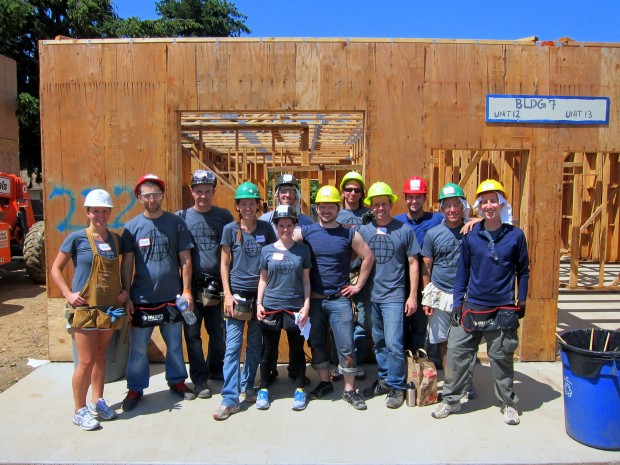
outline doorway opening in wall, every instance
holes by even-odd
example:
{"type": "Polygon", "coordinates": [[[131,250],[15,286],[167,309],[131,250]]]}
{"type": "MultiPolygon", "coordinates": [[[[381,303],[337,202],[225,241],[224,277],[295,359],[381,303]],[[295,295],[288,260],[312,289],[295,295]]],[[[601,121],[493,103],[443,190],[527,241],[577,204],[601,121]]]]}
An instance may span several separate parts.
{"type": "Polygon", "coordinates": [[[562,240],[562,263],[560,277],[561,287],[601,289],[607,287],[617,289],[620,282],[620,158],[618,153],[570,152],[563,153],[562,220],[561,236],[562,240]]]}
{"type": "Polygon", "coordinates": [[[203,167],[213,170],[222,185],[234,191],[238,185],[247,180],[257,184],[265,201],[264,209],[274,209],[275,180],[282,173],[291,173],[299,180],[302,197],[302,210],[311,216],[311,200],[319,185],[328,184],[337,185],[346,172],[353,170],[365,174],[365,139],[364,112],[268,111],[230,111],[181,111],[181,139],[183,156],[192,160],[187,169],[203,167]]]}
{"type": "Polygon", "coordinates": [[[508,201],[512,207],[513,213],[513,224],[523,228],[522,220],[527,214],[527,204],[524,200],[527,193],[529,150],[479,149],[456,149],[452,150],[432,149],[431,155],[429,187],[428,204],[438,211],[438,199],[439,189],[448,182],[455,183],[462,187],[467,197],[468,202],[473,206],[477,187],[480,182],[486,179],[493,179],[499,181],[505,188],[508,201]]]}

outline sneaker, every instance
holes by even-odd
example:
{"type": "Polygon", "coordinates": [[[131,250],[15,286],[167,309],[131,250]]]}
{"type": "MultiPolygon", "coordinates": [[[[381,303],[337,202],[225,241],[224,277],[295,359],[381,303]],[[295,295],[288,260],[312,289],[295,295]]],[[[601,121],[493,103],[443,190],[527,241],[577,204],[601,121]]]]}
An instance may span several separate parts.
{"type": "Polygon", "coordinates": [[[343,380],[343,375],[340,371],[338,367],[336,367],[336,368],[332,373],[330,378],[331,382],[339,382],[343,380]]]}
{"type": "Polygon", "coordinates": [[[504,414],[504,422],[509,425],[516,425],[520,423],[519,414],[517,410],[514,406],[505,405],[502,409],[502,413],[504,414]]]}
{"type": "Polygon", "coordinates": [[[355,379],[359,381],[363,381],[366,380],[366,375],[364,370],[363,367],[359,366],[357,369],[355,376],[355,379]]]}
{"type": "Polygon", "coordinates": [[[431,414],[433,418],[440,419],[444,418],[453,413],[455,413],[461,410],[461,406],[460,402],[450,404],[441,402],[435,409],[431,414]]]}
{"type": "Polygon", "coordinates": [[[73,414],[73,424],[80,426],[84,430],[88,431],[96,429],[100,427],[100,423],[92,416],[88,408],[86,406],[82,408],[73,414]]]}
{"type": "Polygon", "coordinates": [[[293,402],[292,409],[296,411],[300,411],[305,409],[306,407],[306,395],[303,389],[299,388],[297,388],[294,393],[294,397],[293,402]]]}
{"type": "Polygon", "coordinates": [[[389,393],[390,389],[385,380],[381,379],[377,379],[370,387],[363,390],[363,395],[368,398],[371,398],[389,393]]]}
{"type": "Polygon", "coordinates": [[[270,405],[269,398],[269,394],[267,389],[259,389],[258,394],[256,402],[256,408],[260,410],[265,410],[269,409],[270,405]]]}
{"type": "Polygon", "coordinates": [[[199,399],[207,399],[212,397],[212,393],[208,387],[207,382],[199,382],[195,384],[194,385],[194,391],[199,399]]]}
{"type": "Polygon", "coordinates": [[[353,390],[349,391],[343,391],[342,398],[347,402],[353,406],[357,410],[366,410],[367,406],[365,402],[357,390],[353,390]]]}
{"type": "Polygon", "coordinates": [[[104,399],[100,398],[95,405],[91,402],[89,402],[88,408],[91,415],[96,416],[101,420],[106,421],[111,420],[117,417],[117,413],[107,405],[104,399]]]}
{"type": "Polygon", "coordinates": [[[128,412],[132,410],[136,407],[140,400],[143,395],[142,392],[135,391],[129,390],[125,398],[122,403],[122,407],[123,411],[128,412]]]}
{"type": "Polygon", "coordinates": [[[387,407],[393,409],[399,408],[404,402],[404,390],[392,388],[387,396],[386,403],[387,407]]]}
{"type": "Polygon", "coordinates": [[[464,396],[464,398],[470,400],[475,399],[478,395],[473,385],[468,385],[466,388],[464,396]]]}
{"type": "Polygon", "coordinates": [[[308,400],[315,400],[325,396],[334,392],[333,384],[329,381],[321,381],[308,395],[308,400]]]}
{"type": "Polygon", "coordinates": [[[175,384],[169,384],[170,391],[180,396],[185,400],[194,400],[196,397],[195,393],[186,385],[184,381],[181,381],[175,384]]]}
{"type": "Polygon", "coordinates": [[[237,404],[233,406],[227,406],[221,405],[213,414],[213,419],[220,421],[227,419],[231,415],[240,412],[240,406],[241,405],[237,404]]]}
{"type": "Polygon", "coordinates": [[[244,401],[250,403],[256,403],[257,401],[257,394],[255,389],[247,389],[244,393],[244,401]]]}

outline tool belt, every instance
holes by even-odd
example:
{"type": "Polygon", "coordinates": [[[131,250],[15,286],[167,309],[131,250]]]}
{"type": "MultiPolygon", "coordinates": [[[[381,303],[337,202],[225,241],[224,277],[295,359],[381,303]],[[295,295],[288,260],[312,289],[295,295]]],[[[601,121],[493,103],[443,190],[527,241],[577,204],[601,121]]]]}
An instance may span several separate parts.
{"type": "Polygon", "coordinates": [[[213,306],[221,304],[222,290],[223,289],[221,281],[217,279],[208,277],[204,277],[194,277],[192,281],[192,286],[195,293],[195,298],[201,302],[203,306],[213,306]]]}
{"type": "Polygon", "coordinates": [[[233,306],[233,318],[238,320],[247,321],[251,320],[256,318],[256,294],[252,293],[234,292],[233,295],[234,299],[238,302],[233,306]]]}
{"type": "Polygon", "coordinates": [[[482,332],[497,331],[507,331],[516,330],[519,326],[518,315],[519,307],[515,306],[501,306],[486,310],[476,310],[469,308],[465,303],[461,316],[461,324],[464,330],[469,333],[476,331],[482,332]]]}
{"type": "Polygon", "coordinates": [[[152,327],[175,323],[183,321],[181,313],[174,302],[163,302],[165,303],[149,304],[143,304],[135,305],[132,317],[132,326],[141,328],[148,327],[152,327]]]}
{"type": "Polygon", "coordinates": [[[110,329],[117,330],[122,328],[124,318],[115,318],[111,314],[106,312],[105,306],[93,306],[75,307],[67,303],[65,317],[72,328],[79,329],[110,329]]]}

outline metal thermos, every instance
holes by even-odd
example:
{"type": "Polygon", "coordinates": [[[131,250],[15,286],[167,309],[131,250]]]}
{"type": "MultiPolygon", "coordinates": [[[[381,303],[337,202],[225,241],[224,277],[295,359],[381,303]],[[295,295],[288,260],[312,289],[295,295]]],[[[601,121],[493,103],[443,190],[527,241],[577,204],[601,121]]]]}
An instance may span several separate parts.
{"type": "Polygon", "coordinates": [[[406,387],[406,405],[409,407],[414,407],[416,404],[416,390],[415,386],[413,382],[410,382],[406,387]]]}

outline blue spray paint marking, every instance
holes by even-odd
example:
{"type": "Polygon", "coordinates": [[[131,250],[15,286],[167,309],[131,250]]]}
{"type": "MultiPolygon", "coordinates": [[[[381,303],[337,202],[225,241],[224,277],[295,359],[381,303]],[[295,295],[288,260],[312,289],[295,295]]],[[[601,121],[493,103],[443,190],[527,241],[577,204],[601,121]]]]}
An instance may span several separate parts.
{"type": "Polygon", "coordinates": [[[123,209],[120,212],[115,218],[111,226],[113,228],[119,228],[123,227],[125,223],[121,221],[122,216],[130,210],[134,206],[136,199],[133,193],[133,189],[126,186],[115,186],[113,190],[114,197],[120,197],[122,193],[127,193],[131,199],[128,205],[123,209]]]}
{"type": "Polygon", "coordinates": [[[56,227],[58,231],[62,233],[66,231],[71,231],[76,230],[81,228],[76,225],[71,224],[70,221],[75,212],[76,205],[75,203],[75,199],[72,192],[68,190],[61,187],[55,187],[50,194],[49,197],[50,200],[56,198],[56,197],[67,196],[69,200],[69,209],[66,216],[56,227]]]}

